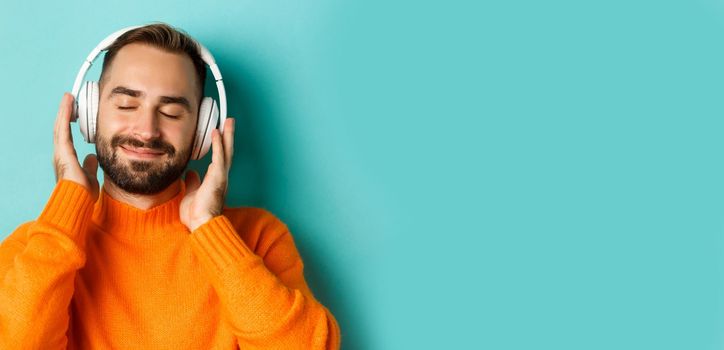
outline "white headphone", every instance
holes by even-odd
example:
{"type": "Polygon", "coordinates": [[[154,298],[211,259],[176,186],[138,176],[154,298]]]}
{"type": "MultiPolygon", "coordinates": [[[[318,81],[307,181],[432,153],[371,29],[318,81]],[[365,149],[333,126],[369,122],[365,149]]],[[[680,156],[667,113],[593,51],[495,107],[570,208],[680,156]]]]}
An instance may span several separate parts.
{"type": "MultiPolygon", "coordinates": [[[[97,81],[85,81],[81,88],[81,83],[93,62],[101,52],[106,50],[116,39],[126,32],[142,26],[133,26],[116,31],[101,41],[91,52],[82,65],[73,85],[72,93],[75,99],[71,121],[78,121],[81,133],[88,143],[95,143],[95,138],[99,104],[99,86],[97,81]]],[[[209,67],[215,79],[220,102],[220,114],[215,99],[208,97],[203,97],[199,110],[197,127],[192,150],[192,159],[200,159],[210,150],[212,130],[216,127],[220,115],[221,119],[219,130],[223,133],[224,122],[226,118],[226,95],[221,73],[212,55],[201,43],[197,42],[201,57],[209,67]]]]}

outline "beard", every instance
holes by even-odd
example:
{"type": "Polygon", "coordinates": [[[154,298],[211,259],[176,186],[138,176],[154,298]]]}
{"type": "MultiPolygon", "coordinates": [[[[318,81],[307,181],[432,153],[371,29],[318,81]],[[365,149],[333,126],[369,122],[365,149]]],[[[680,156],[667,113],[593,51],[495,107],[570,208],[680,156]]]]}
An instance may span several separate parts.
{"type": "Polygon", "coordinates": [[[109,140],[98,134],[96,138],[96,153],[99,165],[115,185],[128,193],[144,195],[156,194],[164,190],[180,177],[189,162],[192,148],[188,147],[177,152],[174,146],[158,138],[154,139],[148,142],[143,142],[128,136],[116,135],[109,140]],[[164,152],[158,159],[144,160],[121,159],[118,154],[118,148],[124,145],[148,148],[156,152],[164,152]]]}

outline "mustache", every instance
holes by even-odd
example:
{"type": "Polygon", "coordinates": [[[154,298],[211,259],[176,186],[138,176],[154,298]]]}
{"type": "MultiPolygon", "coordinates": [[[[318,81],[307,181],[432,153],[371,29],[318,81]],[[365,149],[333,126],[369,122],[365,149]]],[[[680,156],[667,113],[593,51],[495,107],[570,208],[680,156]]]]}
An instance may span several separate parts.
{"type": "Polygon", "coordinates": [[[111,138],[111,146],[115,148],[122,145],[127,145],[138,148],[147,148],[152,150],[169,154],[169,156],[173,156],[176,152],[174,147],[170,144],[166,142],[159,138],[153,139],[148,142],[144,142],[136,139],[129,136],[121,135],[117,135],[111,138]]]}

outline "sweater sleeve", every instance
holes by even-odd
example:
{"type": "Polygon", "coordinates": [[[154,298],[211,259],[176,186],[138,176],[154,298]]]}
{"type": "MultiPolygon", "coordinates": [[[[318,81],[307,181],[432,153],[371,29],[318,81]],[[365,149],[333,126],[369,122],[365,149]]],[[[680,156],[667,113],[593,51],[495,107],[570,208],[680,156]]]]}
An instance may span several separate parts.
{"type": "Polygon", "coordinates": [[[224,307],[225,316],[237,338],[241,348],[247,349],[339,349],[341,336],[338,324],[332,313],[315,299],[304,279],[302,262],[291,235],[283,224],[278,219],[271,229],[276,238],[262,258],[254,253],[241,238],[228,218],[223,214],[208,221],[193,232],[191,240],[193,248],[207,273],[224,307]]]}
{"type": "Polygon", "coordinates": [[[84,265],[86,256],[84,247],[86,229],[91,216],[94,203],[89,192],[79,184],[68,180],[61,180],[56,185],[49,200],[37,220],[21,225],[0,244],[0,349],[65,349],[67,345],[66,333],[69,320],[68,308],[74,291],[74,281],[77,270],[84,265]]]}

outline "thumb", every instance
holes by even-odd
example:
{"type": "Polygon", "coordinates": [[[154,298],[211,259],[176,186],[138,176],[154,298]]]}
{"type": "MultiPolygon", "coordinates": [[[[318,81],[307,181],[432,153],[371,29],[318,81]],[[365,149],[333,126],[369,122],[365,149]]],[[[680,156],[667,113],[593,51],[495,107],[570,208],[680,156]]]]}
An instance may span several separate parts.
{"type": "Polygon", "coordinates": [[[196,191],[200,186],[200,178],[197,172],[193,171],[194,170],[189,170],[186,174],[185,180],[186,192],[186,193],[190,193],[196,191]]]}
{"type": "Polygon", "coordinates": [[[95,179],[97,176],[97,172],[98,164],[97,157],[93,154],[89,154],[84,158],[82,166],[85,172],[90,179],[95,179]]]}

